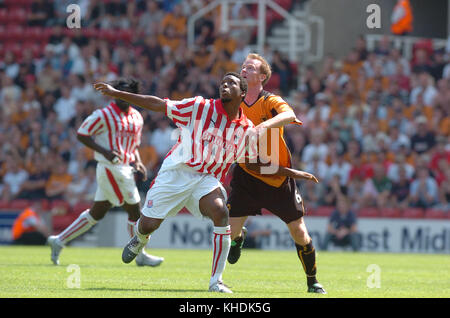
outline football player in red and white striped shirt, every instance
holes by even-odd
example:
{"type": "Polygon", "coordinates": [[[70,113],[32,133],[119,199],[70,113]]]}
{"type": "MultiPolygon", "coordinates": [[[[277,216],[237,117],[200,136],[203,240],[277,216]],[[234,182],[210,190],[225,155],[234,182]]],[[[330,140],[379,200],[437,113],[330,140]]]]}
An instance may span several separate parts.
{"type": "MultiPolygon", "coordinates": [[[[135,182],[132,164],[146,177],[146,169],[141,161],[138,150],[140,143],[143,124],[143,119],[140,113],[128,103],[121,100],[115,100],[105,107],[96,110],[84,120],[77,132],[78,140],[94,151],[94,157],[98,163],[96,172],[98,188],[96,192],[93,206],[80,214],[76,220],[58,235],[49,237],[48,242],[51,247],[51,259],[55,265],[59,264],[59,255],[63,247],[69,242],[87,231],[100,220],[104,217],[108,210],[115,206],[122,206],[129,216],[128,223],[128,229],[130,236],[134,236],[134,228],[140,216],[140,196],[135,182]]],[[[138,93],[138,82],[132,79],[118,79],[111,84],[116,88],[134,93],[138,93]]],[[[164,259],[150,255],[142,251],[136,259],[137,265],[158,266],[164,259]]]]}
{"type": "Polygon", "coordinates": [[[185,206],[192,214],[200,217],[205,216],[211,219],[214,225],[213,238],[213,257],[209,291],[231,293],[230,289],[221,281],[230,245],[230,229],[226,204],[226,192],[220,181],[223,181],[232,163],[246,159],[256,159],[256,150],[248,147],[246,140],[247,132],[253,130],[254,126],[243,113],[240,104],[248,90],[246,80],[236,73],[228,73],[223,78],[220,87],[220,99],[206,99],[199,96],[178,101],[174,101],[153,96],[133,94],[117,90],[105,83],[98,83],[93,86],[104,94],[153,111],[163,112],[179,127],[180,135],[177,142],[166,157],[157,176],[150,186],[135,235],[123,250],[122,258],[125,263],[130,263],[148,241],[151,233],[157,229],[166,217],[175,215],[185,206]]]}

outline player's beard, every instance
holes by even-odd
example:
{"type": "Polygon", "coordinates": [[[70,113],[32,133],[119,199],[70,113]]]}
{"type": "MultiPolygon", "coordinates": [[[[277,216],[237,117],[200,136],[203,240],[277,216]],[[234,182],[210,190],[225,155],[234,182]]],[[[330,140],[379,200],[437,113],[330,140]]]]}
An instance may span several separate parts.
{"type": "Polygon", "coordinates": [[[227,103],[232,101],[232,98],[228,97],[224,97],[222,98],[221,99],[222,103],[227,103]]]}

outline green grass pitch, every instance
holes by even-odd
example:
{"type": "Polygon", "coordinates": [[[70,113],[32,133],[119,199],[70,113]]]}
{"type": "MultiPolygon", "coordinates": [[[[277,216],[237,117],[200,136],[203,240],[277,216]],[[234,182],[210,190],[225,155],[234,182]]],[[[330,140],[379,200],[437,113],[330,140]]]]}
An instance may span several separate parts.
{"type": "Polygon", "coordinates": [[[300,263],[294,251],[278,251],[244,250],[240,261],[232,266],[228,263],[223,277],[225,282],[235,293],[228,295],[207,292],[211,267],[211,250],[148,249],[151,254],[164,256],[165,260],[160,267],[152,268],[121,263],[121,248],[90,248],[68,247],[62,251],[59,266],[54,266],[50,260],[50,248],[46,246],[38,247],[5,246],[0,248],[0,298],[201,298],[382,298],[450,298],[450,256],[429,254],[393,254],[338,252],[317,252],[318,279],[328,291],[327,295],[307,294],[306,289],[306,279],[300,263]]]}

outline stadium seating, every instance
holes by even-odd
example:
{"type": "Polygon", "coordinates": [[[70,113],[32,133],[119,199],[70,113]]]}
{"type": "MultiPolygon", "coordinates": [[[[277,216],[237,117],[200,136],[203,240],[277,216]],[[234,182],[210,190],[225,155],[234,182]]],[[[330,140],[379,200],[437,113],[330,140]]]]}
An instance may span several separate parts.
{"type": "Polygon", "coordinates": [[[8,209],[9,207],[10,202],[5,200],[0,200],[0,209],[8,209]]]}
{"type": "Polygon", "coordinates": [[[375,218],[380,217],[380,211],[378,208],[374,208],[368,207],[369,208],[364,208],[360,209],[357,213],[358,217],[371,218],[375,218]]]}
{"type": "Polygon", "coordinates": [[[387,218],[401,218],[402,216],[402,214],[400,210],[399,209],[391,208],[384,208],[380,210],[380,217],[387,218]]]}
{"type": "Polygon", "coordinates": [[[58,215],[52,215],[52,224],[53,234],[57,234],[61,232],[77,218],[79,214],[73,213],[69,213],[65,214],[58,215]]]}
{"type": "Polygon", "coordinates": [[[425,218],[428,219],[443,219],[450,218],[450,213],[442,210],[436,209],[427,209],[425,212],[425,218]]]}
{"type": "Polygon", "coordinates": [[[329,217],[331,214],[335,209],[335,207],[331,206],[322,206],[320,207],[319,207],[311,209],[307,209],[307,215],[312,216],[318,216],[325,217],[329,217]]]}
{"type": "Polygon", "coordinates": [[[26,207],[30,206],[31,201],[24,199],[18,199],[11,201],[8,208],[13,209],[21,210],[26,208],[26,207]]]}
{"type": "Polygon", "coordinates": [[[50,210],[54,210],[56,209],[64,211],[62,212],[65,213],[70,213],[71,211],[71,207],[69,203],[67,201],[63,200],[52,200],[50,204],[50,210]]]}
{"type": "Polygon", "coordinates": [[[280,83],[281,79],[280,80],[280,75],[276,73],[273,73],[270,78],[266,85],[265,84],[264,89],[270,91],[276,88],[280,87],[280,83]]]}
{"type": "Polygon", "coordinates": [[[92,204],[89,202],[78,202],[80,203],[76,203],[71,209],[72,212],[78,214],[79,214],[87,209],[89,209],[90,208],[92,204]]]}
{"type": "Polygon", "coordinates": [[[408,208],[404,210],[403,211],[403,217],[406,218],[423,218],[425,214],[423,209],[419,208],[408,208]]]}

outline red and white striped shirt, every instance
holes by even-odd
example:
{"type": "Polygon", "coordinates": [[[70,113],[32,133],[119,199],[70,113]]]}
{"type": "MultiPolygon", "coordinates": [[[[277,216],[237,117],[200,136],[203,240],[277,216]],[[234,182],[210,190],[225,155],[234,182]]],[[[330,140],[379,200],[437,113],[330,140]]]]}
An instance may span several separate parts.
{"type": "MultiPolygon", "coordinates": [[[[143,123],[142,115],[134,108],[130,107],[128,113],[124,112],[113,102],[106,107],[94,111],[91,115],[86,118],[76,133],[82,135],[93,136],[98,144],[107,149],[116,151],[121,154],[122,164],[127,165],[135,161],[135,150],[140,145],[143,123]]],[[[99,162],[111,163],[102,154],[95,152],[93,157],[99,162]]]]}
{"type": "Polygon", "coordinates": [[[198,96],[177,101],[166,99],[166,114],[177,126],[178,140],[167,155],[161,167],[160,171],[185,165],[201,173],[211,174],[223,183],[230,166],[236,161],[243,162],[244,158],[256,159],[256,148],[249,149],[246,137],[247,130],[254,127],[253,123],[246,117],[240,108],[238,119],[230,120],[224,108],[220,99],[208,99],[198,96]]]}

